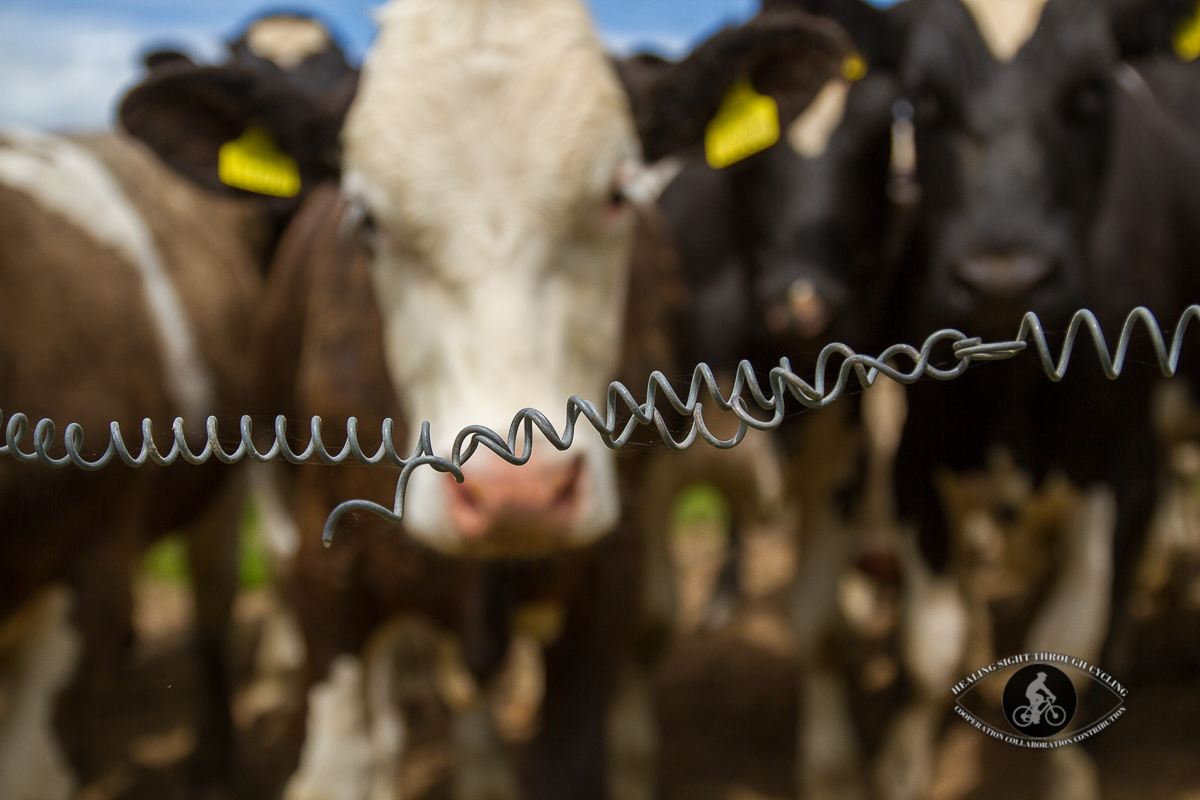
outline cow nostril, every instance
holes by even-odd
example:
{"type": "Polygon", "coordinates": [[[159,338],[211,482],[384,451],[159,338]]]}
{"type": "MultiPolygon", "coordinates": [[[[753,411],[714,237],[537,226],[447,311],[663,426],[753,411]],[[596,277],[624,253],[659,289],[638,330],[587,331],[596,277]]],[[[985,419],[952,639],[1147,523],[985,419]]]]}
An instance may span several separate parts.
{"type": "Polygon", "coordinates": [[[1048,256],[1025,252],[1002,255],[989,254],[966,257],[954,263],[953,272],[958,279],[981,294],[1002,298],[1016,297],[1028,292],[1051,277],[1057,271],[1057,262],[1048,256]]]}

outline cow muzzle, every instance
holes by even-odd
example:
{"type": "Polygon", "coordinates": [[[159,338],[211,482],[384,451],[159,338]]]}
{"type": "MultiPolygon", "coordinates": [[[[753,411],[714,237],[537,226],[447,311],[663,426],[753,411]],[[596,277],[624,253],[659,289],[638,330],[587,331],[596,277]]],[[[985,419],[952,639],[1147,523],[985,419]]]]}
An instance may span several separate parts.
{"type": "Polygon", "coordinates": [[[1026,251],[1003,255],[993,254],[972,256],[960,259],[953,266],[953,274],[969,288],[983,296],[999,299],[1017,299],[1027,294],[1040,285],[1051,279],[1058,270],[1057,261],[1047,256],[1026,251]]]}
{"type": "Polygon", "coordinates": [[[516,558],[545,556],[570,546],[573,529],[581,510],[587,474],[582,459],[551,463],[534,460],[520,467],[494,459],[467,473],[462,485],[447,475],[443,484],[446,495],[449,520],[459,539],[462,555],[495,558],[516,558]]]}

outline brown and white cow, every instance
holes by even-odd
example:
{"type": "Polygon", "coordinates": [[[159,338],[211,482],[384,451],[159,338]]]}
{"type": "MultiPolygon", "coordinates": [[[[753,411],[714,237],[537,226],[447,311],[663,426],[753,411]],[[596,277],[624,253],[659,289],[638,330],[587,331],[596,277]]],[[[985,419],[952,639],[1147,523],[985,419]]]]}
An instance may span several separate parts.
{"type": "MultiPolygon", "coordinates": [[[[143,417],[156,421],[161,431],[178,415],[198,434],[206,414],[232,415],[249,401],[251,383],[248,318],[261,283],[259,272],[268,239],[268,219],[248,202],[213,197],[176,176],[142,145],[119,134],[77,139],[25,132],[0,136],[0,279],[4,300],[0,338],[0,403],[6,411],[81,423],[90,436],[85,452],[101,453],[109,421],[118,421],[132,446],[143,417]]],[[[40,688],[41,700],[25,699],[42,714],[6,714],[0,724],[5,745],[40,743],[43,751],[18,759],[2,745],[9,767],[0,778],[0,795],[28,797],[68,797],[75,782],[54,734],[55,699],[69,683],[75,686],[59,705],[61,730],[81,779],[96,778],[103,738],[95,710],[130,633],[131,571],[146,543],[169,530],[189,530],[209,694],[204,711],[219,748],[228,744],[228,708],[220,655],[234,584],[233,562],[240,501],[239,479],[217,466],[174,470],[112,466],[94,474],[5,460],[0,461],[0,548],[0,620],[31,603],[42,611],[22,612],[46,623],[32,628],[33,641],[76,641],[73,647],[41,648],[42,658],[29,660],[14,686],[40,688]],[[53,662],[76,653],[70,667],[53,662]]]]}
{"type": "MultiPolygon", "coordinates": [[[[194,446],[210,413],[232,434],[240,414],[253,407],[252,315],[285,205],[225,188],[223,197],[180,177],[143,144],[123,134],[69,137],[30,131],[0,132],[0,410],[65,424],[77,421],[88,434],[84,454],[102,453],[109,422],[117,421],[134,453],[141,419],[152,419],[160,433],[181,416],[194,446]]],[[[0,711],[0,797],[64,798],[100,775],[113,751],[99,710],[131,635],[131,575],[146,544],[169,531],[185,531],[195,587],[203,691],[192,774],[204,784],[222,782],[230,765],[232,734],[224,661],[227,627],[236,578],[236,539],[244,485],[243,472],[219,466],[129,469],[116,464],[94,473],[50,468],[0,459],[0,679],[6,701],[0,711]]],[[[320,129],[322,109],[307,105],[303,88],[281,69],[242,58],[242,82],[267,81],[278,103],[310,111],[308,130],[320,129]]],[[[152,73],[160,77],[196,67],[181,54],[158,53],[146,58],[152,73]]],[[[297,63],[332,57],[329,37],[324,46],[297,63]]],[[[252,25],[247,36],[279,25],[266,18],[252,25]]],[[[277,35],[272,54],[288,50],[277,35]]],[[[305,22],[288,16],[292,30],[305,22]]],[[[19,449],[33,450],[28,435],[19,449]]]]}
{"type": "MultiPolygon", "coordinates": [[[[802,108],[840,63],[845,46],[836,26],[799,14],[768,15],[714,36],[683,62],[623,88],[582,4],[573,0],[407,0],[386,6],[342,135],[341,189],[314,193],[284,238],[272,276],[263,340],[268,343],[264,380],[281,391],[277,403],[302,418],[320,412],[331,431],[354,414],[368,431],[387,415],[410,446],[422,421],[431,422],[434,450],[448,454],[460,429],[480,423],[505,432],[515,412],[531,405],[553,415],[572,394],[598,401],[618,374],[638,384],[667,355],[664,287],[670,278],[650,237],[630,265],[639,229],[655,224],[624,199],[643,162],[695,145],[733,82],[746,76],[789,108],[802,108]]],[[[318,543],[325,515],[342,499],[390,497],[395,475],[381,469],[304,467],[296,475],[294,504],[301,535],[294,568],[295,594],[307,636],[310,690],[307,740],[286,794],[293,798],[394,797],[396,760],[402,751],[403,721],[363,694],[376,683],[363,664],[373,632],[396,614],[421,614],[462,636],[464,657],[477,683],[486,683],[497,672],[518,606],[552,601],[559,621],[546,654],[546,696],[524,783],[533,797],[604,797],[606,715],[623,716],[612,691],[638,631],[639,538],[626,523],[621,486],[637,485],[595,433],[581,426],[573,447],[563,454],[538,441],[528,466],[513,469],[483,449],[466,465],[463,485],[430,470],[413,475],[406,504],[404,536],[372,519],[341,527],[330,551],[318,543]]],[[[477,701],[459,710],[458,736],[460,771],[461,796],[509,796],[516,790],[512,771],[494,755],[492,722],[477,701]]],[[[174,152],[212,153],[184,134],[205,135],[203,123],[185,131],[171,114],[169,92],[161,97],[162,121],[154,123],[156,96],[149,85],[134,95],[152,141],[175,143],[174,152]]],[[[649,791],[647,762],[627,736],[608,761],[641,769],[640,792],[649,791]]],[[[215,97],[229,85],[211,72],[205,90],[215,97]]],[[[295,132],[271,131],[286,149],[295,132]]]]}

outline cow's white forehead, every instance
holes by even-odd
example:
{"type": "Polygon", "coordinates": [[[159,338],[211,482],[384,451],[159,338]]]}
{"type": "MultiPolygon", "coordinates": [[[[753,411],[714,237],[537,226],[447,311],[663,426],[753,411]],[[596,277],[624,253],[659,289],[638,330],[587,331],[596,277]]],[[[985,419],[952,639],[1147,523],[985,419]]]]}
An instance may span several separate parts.
{"type": "Polygon", "coordinates": [[[381,31],[364,67],[362,83],[343,134],[348,184],[395,233],[412,237],[412,245],[427,251],[447,246],[445,242],[427,240],[460,232],[459,221],[487,216],[490,229],[501,238],[520,236],[525,228],[552,229],[569,223],[581,199],[604,193],[622,159],[635,156],[637,147],[627,101],[583,5],[573,0],[403,0],[389,4],[380,15],[381,31]]]}
{"type": "Polygon", "coordinates": [[[978,30],[994,56],[1002,62],[1011,60],[1019,50],[1033,35],[1036,30],[1047,0],[963,0],[975,20],[978,30]]]}

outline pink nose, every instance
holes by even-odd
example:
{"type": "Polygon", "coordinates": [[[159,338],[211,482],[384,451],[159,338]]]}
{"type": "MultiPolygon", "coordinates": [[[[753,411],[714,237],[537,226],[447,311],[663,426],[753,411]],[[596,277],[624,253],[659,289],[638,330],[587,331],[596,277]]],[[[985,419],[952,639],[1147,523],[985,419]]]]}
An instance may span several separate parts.
{"type": "Polygon", "coordinates": [[[562,546],[578,511],[582,493],[584,470],[581,460],[550,464],[533,460],[520,468],[493,458],[473,470],[468,469],[465,482],[459,485],[448,475],[445,484],[450,521],[468,546],[482,546],[515,554],[551,550],[562,546]]]}

